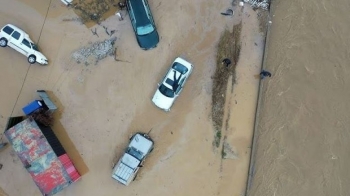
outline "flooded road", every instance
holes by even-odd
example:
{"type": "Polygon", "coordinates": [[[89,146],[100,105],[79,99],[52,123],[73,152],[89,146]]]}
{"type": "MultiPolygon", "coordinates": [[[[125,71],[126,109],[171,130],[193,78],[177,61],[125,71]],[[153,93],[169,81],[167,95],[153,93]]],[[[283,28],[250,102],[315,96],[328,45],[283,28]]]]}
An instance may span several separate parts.
{"type": "MultiPolygon", "coordinates": [[[[225,134],[227,141],[238,153],[238,159],[222,159],[221,148],[213,150],[214,131],[211,119],[212,76],[216,68],[216,58],[217,46],[220,36],[225,29],[231,29],[236,17],[226,17],[219,13],[233,7],[229,1],[221,0],[216,2],[203,0],[181,0],[173,2],[162,0],[151,0],[150,4],[160,36],[160,41],[158,47],[148,51],[141,50],[138,46],[128,16],[121,22],[115,15],[90,29],[73,19],[77,17],[72,9],[67,9],[58,1],[45,2],[41,0],[34,3],[22,0],[3,0],[0,4],[0,25],[11,23],[19,26],[28,33],[39,46],[50,62],[48,66],[29,65],[25,57],[8,48],[1,49],[0,92],[8,92],[1,100],[0,127],[4,128],[8,116],[22,115],[21,107],[36,98],[35,90],[40,89],[50,90],[59,108],[57,122],[58,126],[54,126],[54,130],[60,138],[60,130],[71,141],[62,143],[68,153],[73,149],[80,159],[72,158],[73,162],[77,160],[85,164],[75,164],[83,175],[81,180],[56,195],[112,195],[116,193],[120,195],[197,195],[229,195],[240,196],[244,191],[248,166],[250,138],[251,137],[254,102],[258,81],[254,76],[258,70],[262,36],[258,28],[257,13],[247,6],[243,10],[244,16],[242,31],[253,38],[242,38],[246,44],[242,49],[243,56],[237,71],[237,80],[236,89],[229,98],[231,103],[238,102],[237,106],[233,106],[230,115],[238,119],[227,120],[229,127],[225,134]],[[139,173],[134,183],[127,187],[120,185],[111,178],[112,165],[121,156],[131,134],[138,131],[150,132],[156,146],[154,150],[139,173]],[[152,104],[151,98],[156,89],[157,85],[172,62],[178,56],[183,57],[194,65],[194,70],[185,87],[169,113],[162,112],[152,104]],[[72,53],[90,43],[110,38],[103,27],[115,31],[118,58],[123,61],[115,61],[112,56],[100,61],[95,65],[87,65],[76,63],[71,57],[72,53]],[[240,115],[241,108],[245,108],[244,115],[240,115]],[[97,31],[98,36],[92,35],[92,30],[97,31]],[[80,170],[80,165],[85,166],[84,171],[80,170]],[[251,58],[252,54],[258,58],[251,58]]],[[[7,148],[1,153],[0,162],[5,166],[1,169],[0,186],[7,195],[41,195],[38,189],[11,148],[7,148]],[[16,176],[11,181],[6,176],[16,176]]]]}
{"type": "Polygon", "coordinates": [[[350,20],[350,2],[346,0],[333,1],[317,0],[304,1],[300,0],[290,1],[274,0],[273,5],[273,11],[272,26],[269,38],[267,56],[265,68],[272,72],[272,78],[263,81],[261,93],[260,108],[258,112],[258,123],[256,132],[257,142],[252,182],[249,193],[252,196],[297,196],[316,195],[320,196],[337,195],[349,195],[350,189],[347,185],[349,181],[350,171],[348,167],[350,160],[349,150],[350,146],[350,117],[350,106],[349,102],[350,94],[349,62],[350,58],[350,28],[348,24],[350,20]]]}

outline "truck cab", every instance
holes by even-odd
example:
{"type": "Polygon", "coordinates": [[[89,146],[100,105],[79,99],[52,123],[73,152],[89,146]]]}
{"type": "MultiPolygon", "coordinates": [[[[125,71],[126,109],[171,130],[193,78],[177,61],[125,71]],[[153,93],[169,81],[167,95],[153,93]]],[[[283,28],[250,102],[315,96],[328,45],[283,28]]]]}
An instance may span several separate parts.
{"type": "Polygon", "coordinates": [[[124,153],[115,166],[114,166],[112,174],[112,178],[116,180],[120,183],[127,186],[130,182],[134,180],[139,169],[142,165],[146,158],[153,149],[154,143],[152,139],[148,135],[144,133],[136,133],[130,138],[130,142],[126,149],[124,153]]]}

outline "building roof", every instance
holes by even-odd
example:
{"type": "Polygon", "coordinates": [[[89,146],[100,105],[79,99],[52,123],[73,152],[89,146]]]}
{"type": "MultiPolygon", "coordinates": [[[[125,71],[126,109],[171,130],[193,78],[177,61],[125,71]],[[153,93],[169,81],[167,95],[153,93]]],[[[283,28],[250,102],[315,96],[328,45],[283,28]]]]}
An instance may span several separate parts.
{"type": "Polygon", "coordinates": [[[44,135],[42,131],[34,120],[27,119],[6,130],[5,134],[20,159],[38,187],[43,195],[52,195],[60,191],[71,184],[74,181],[68,173],[66,169],[60,160],[57,156],[44,135]]]}

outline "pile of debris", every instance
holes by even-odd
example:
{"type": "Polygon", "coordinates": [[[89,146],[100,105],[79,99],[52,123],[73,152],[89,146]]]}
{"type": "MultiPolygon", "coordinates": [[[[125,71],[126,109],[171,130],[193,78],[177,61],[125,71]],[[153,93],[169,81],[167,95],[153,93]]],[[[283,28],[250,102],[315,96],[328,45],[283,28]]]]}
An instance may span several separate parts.
{"type": "Polygon", "coordinates": [[[115,0],[74,0],[73,2],[70,0],[62,0],[68,2],[69,6],[73,8],[75,13],[79,16],[81,20],[87,27],[91,27],[97,23],[98,24],[107,18],[112,15],[118,10],[118,6],[115,2],[115,0]]]}
{"type": "Polygon", "coordinates": [[[264,9],[265,10],[269,10],[270,2],[270,0],[243,0],[245,4],[246,3],[249,3],[252,7],[257,9],[258,8],[264,9]]]}
{"type": "Polygon", "coordinates": [[[108,56],[113,56],[114,54],[114,44],[117,38],[113,37],[114,38],[107,39],[103,41],[93,42],[95,43],[90,43],[89,46],[84,47],[76,51],[72,54],[73,59],[78,63],[84,63],[86,66],[93,63],[97,64],[98,61],[103,59],[107,57],[108,56]]]}

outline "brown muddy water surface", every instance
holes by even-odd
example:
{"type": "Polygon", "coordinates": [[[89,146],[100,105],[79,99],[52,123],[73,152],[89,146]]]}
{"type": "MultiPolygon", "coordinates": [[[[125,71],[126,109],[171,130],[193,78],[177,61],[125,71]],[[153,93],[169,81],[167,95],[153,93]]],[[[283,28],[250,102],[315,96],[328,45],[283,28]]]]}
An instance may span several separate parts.
{"type": "Polygon", "coordinates": [[[346,0],[331,1],[321,0],[298,0],[290,1],[274,0],[273,5],[271,31],[268,40],[267,58],[264,67],[272,72],[272,78],[262,81],[261,96],[256,129],[256,150],[252,182],[249,193],[250,196],[345,196],[350,194],[350,172],[348,168],[350,161],[349,151],[350,147],[350,69],[349,65],[350,57],[350,31],[349,20],[350,1],[346,0]]]}
{"type": "MultiPolygon", "coordinates": [[[[153,0],[149,2],[160,36],[158,47],[144,52],[138,45],[128,17],[121,21],[113,15],[90,29],[76,21],[77,16],[73,9],[63,6],[59,0],[46,1],[39,0],[32,3],[26,0],[1,0],[0,5],[0,24],[13,23],[27,32],[39,46],[50,62],[48,66],[29,65],[26,58],[10,48],[1,48],[0,53],[0,91],[7,95],[0,98],[0,128],[4,128],[8,116],[22,115],[21,108],[35,98],[35,90],[42,89],[50,91],[59,106],[59,117],[55,119],[57,123],[54,130],[63,141],[63,145],[73,158],[73,162],[84,175],[81,180],[56,195],[72,195],[95,195],[108,196],[116,194],[128,196],[141,195],[227,195],[239,196],[244,194],[249,158],[249,150],[256,99],[258,80],[253,76],[259,73],[263,36],[260,31],[257,12],[246,6],[233,17],[226,17],[219,14],[229,8],[234,9],[229,1],[185,0],[170,1],[164,0],[153,0]],[[236,120],[225,120],[223,136],[234,156],[222,160],[221,147],[213,150],[214,130],[211,117],[212,79],[216,66],[216,53],[220,36],[226,29],[232,30],[233,24],[238,24],[238,19],[242,21],[242,38],[241,57],[237,64],[237,79],[235,84],[229,83],[229,90],[225,99],[232,104],[226,104],[225,118],[230,116],[236,120]],[[137,131],[147,132],[151,130],[150,134],[156,145],[154,150],[141,169],[135,181],[127,187],[121,185],[111,178],[112,165],[121,156],[130,136],[137,131]],[[185,87],[169,113],[162,112],[152,104],[151,99],[161,79],[173,60],[179,56],[194,64],[194,70],[185,87]],[[95,64],[86,65],[76,63],[72,57],[73,52],[92,43],[110,38],[104,27],[110,32],[115,30],[117,55],[122,61],[115,61],[113,56],[108,57],[95,64]],[[91,29],[97,32],[98,36],[92,34],[91,29]]],[[[0,186],[6,194],[15,196],[40,195],[39,191],[10,146],[1,152],[0,161],[4,166],[0,171],[0,186]]],[[[127,15],[124,9],[121,14],[127,15]]]]}

